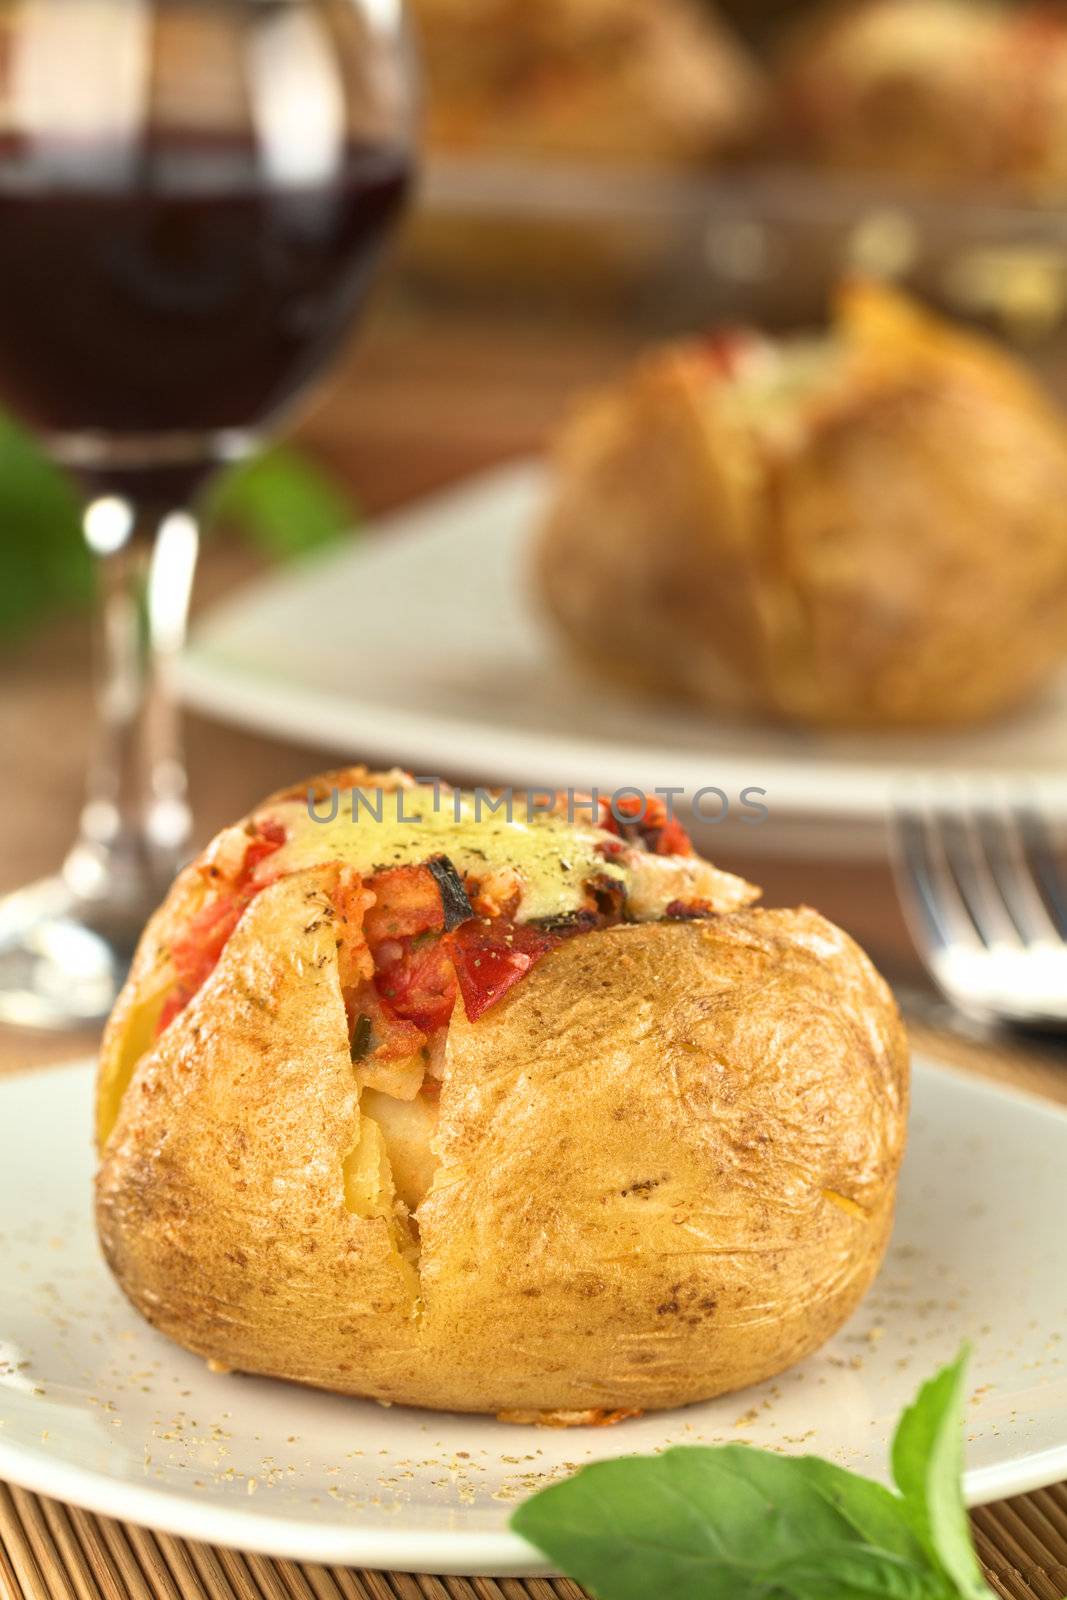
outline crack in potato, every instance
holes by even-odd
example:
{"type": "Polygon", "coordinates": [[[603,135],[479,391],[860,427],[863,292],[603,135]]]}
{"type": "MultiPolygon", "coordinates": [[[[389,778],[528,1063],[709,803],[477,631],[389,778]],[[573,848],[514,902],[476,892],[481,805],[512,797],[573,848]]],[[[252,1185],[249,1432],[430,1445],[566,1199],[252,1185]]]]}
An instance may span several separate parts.
{"type": "MultiPolygon", "coordinates": [[[[367,1083],[370,1074],[365,1066],[353,1066],[358,1096],[358,1124],[356,1141],[341,1162],[345,1207],[355,1216],[366,1219],[379,1218],[385,1223],[403,1275],[410,1276],[414,1314],[420,1314],[420,1242],[417,1211],[432,1186],[439,1162],[431,1146],[438,1124],[438,1105],[416,1089],[413,1095],[405,1073],[392,1082],[386,1069],[377,1078],[380,1088],[367,1083]],[[400,1092],[389,1093],[386,1086],[400,1092]]],[[[338,1000],[344,1009],[338,961],[338,1000]]],[[[410,1069],[411,1062],[404,1061],[397,1066],[410,1069]]]]}
{"type": "Polygon", "coordinates": [[[342,1161],[342,1175],[345,1207],[353,1215],[364,1220],[378,1218],[384,1223],[402,1275],[407,1280],[416,1315],[420,1308],[420,1244],[418,1226],[413,1211],[397,1183],[388,1140],[378,1120],[360,1107],[358,1139],[342,1161]]]}
{"type": "Polygon", "coordinates": [[[379,1129],[390,1166],[395,1192],[413,1215],[429,1191],[437,1166],[437,1158],[432,1149],[432,1142],[437,1126],[437,1107],[422,1095],[411,1101],[401,1100],[374,1089],[365,1089],[359,1098],[362,1119],[373,1122],[379,1129]]]}

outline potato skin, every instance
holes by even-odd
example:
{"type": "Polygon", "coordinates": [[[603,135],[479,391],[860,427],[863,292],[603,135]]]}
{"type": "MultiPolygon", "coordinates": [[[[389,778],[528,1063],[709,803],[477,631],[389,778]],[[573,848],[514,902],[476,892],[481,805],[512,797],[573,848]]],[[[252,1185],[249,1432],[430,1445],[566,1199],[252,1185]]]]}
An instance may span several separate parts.
{"type": "MultiPolygon", "coordinates": [[[[324,897],[317,873],[283,879],[256,898],[229,941],[211,979],[137,1067],[102,1155],[96,1185],[98,1229],[105,1256],[129,1298],[145,1317],[180,1344],[224,1365],[362,1393],[360,1362],[372,1350],[378,1382],[399,1377],[414,1354],[414,1283],[391,1241],[387,1217],[357,1218],[345,1208],[341,1162],[358,1139],[359,1111],[331,925],[322,916],[324,897]]],[[[105,1036],[104,1070],[116,1040],[105,1036]]]]}
{"type": "Polygon", "coordinates": [[[995,199],[1006,195],[1042,203],[1062,201],[1067,180],[1067,152],[1061,107],[1067,60],[1067,21],[1062,7],[1044,2],[1003,5],[977,0],[832,0],[801,20],[779,63],[779,143],[791,159],[806,158],[824,166],[901,180],[910,186],[995,199]]]}
{"type": "Polygon", "coordinates": [[[415,0],[412,10],[419,28],[428,81],[427,138],[431,149],[454,154],[480,153],[540,161],[560,159],[633,164],[642,167],[702,165],[752,144],[765,119],[767,91],[760,68],[732,33],[707,7],[688,0],[538,0],[415,0]]]}
{"type": "Polygon", "coordinates": [[[1034,138],[1037,107],[1032,60],[1018,60],[1011,47],[1010,10],[978,0],[831,0],[802,21],[781,63],[782,143],[790,152],[841,169],[895,176],[926,188],[948,188],[958,192],[1017,179],[1016,167],[1023,147],[1034,138]],[[1032,79],[1024,112],[1025,77],[1032,79]]]}
{"type": "Polygon", "coordinates": [[[802,417],[798,438],[773,446],[742,425],[719,399],[705,351],[687,344],[653,353],[626,382],[580,407],[559,441],[556,493],[536,548],[536,581],[548,609],[580,658],[612,676],[701,701],[722,712],[814,725],[876,728],[966,725],[1003,714],[1040,690],[1067,656],[1067,425],[1023,368],[986,341],[961,333],[885,289],[855,284],[842,294],[838,329],[847,364],[845,381],[802,417]]]}
{"type": "MultiPolygon", "coordinates": [[[[232,1368],[429,1408],[493,1412],[670,1407],[710,1397],[778,1373],[820,1345],[854,1309],[876,1272],[889,1235],[907,1115],[908,1063],[903,1031],[889,992],[857,946],[811,911],[746,911],[701,922],[626,926],[576,937],[551,952],[509,996],[473,1025],[457,1010],[449,1035],[433,1187],[418,1212],[420,1254],[407,1247],[405,1225],[385,1190],[377,1215],[346,1210],[341,1163],[359,1139],[360,1112],[321,874],[310,870],[278,881],[253,900],[205,986],[137,1066],[101,1155],[96,1208],[104,1254],[134,1306],[181,1345],[232,1368]]],[[[188,892],[179,885],[157,918],[129,996],[105,1040],[103,1080],[106,1084],[137,1002],[188,892]]]]}
{"type": "Polygon", "coordinates": [[[476,1026],[455,1022],[440,1177],[422,1211],[423,1289],[430,1324],[448,1325],[471,1370],[444,1372],[454,1406],[468,1405],[473,1387],[495,1380],[488,1407],[663,1409],[718,1395],[778,1373],[822,1344],[853,1311],[877,1270],[891,1229],[896,1177],[904,1145],[908,1089],[907,1050],[893,1001],[857,947],[814,913],[754,911],[696,924],[617,929],[570,942],[552,955],[497,1013],[476,1026]],[[863,1216],[824,1197],[828,1189],[863,1207],[863,1216]]]}

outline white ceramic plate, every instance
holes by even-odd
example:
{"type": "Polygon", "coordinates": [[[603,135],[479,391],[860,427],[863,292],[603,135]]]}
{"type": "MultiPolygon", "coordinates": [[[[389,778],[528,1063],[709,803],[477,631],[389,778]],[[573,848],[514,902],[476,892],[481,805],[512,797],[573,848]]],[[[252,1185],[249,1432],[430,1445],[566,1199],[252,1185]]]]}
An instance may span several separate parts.
{"type": "Polygon", "coordinates": [[[1067,1242],[1062,1219],[1063,1172],[1067,1169],[1067,1115],[925,1064],[917,1072],[913,1129],[895,1242],[877,1285],[859,1315],[825,1350],[776,1382],[712,1403],[603,1430],[556,1432],[356,1402],[263,1380],[217,1375],[145,1326],[123,1300],[98,1255],[89,1214],[91,1068],[82,1066],[0,1082],[0,1476],[59,1499],[189,1537],[292,1558],[439,1573],[527,1574],[542,1570],[532,1552],[506,1529],[511,1507],[534,1488],[594,1458],[685,1444],[744,1440],[789,1452],[817,1452],[870,1475],[882,1475],[894,1419],[922,1382],[969,1337],[975,1345],[967,1423],[967,1496],[975,1504],[1067,1477],[1067,1242]]]}
{"type": "Polygon", "coordinates": [[[544,468],[527,463],[479,478],[380,524],[381,537],[358,542],[260,582],[204,620],[179,670],[179,686],[188,702],[215,716],[356,757],[384,756],[425,774],[477,776],[489,781],[546,785],[679,786],[690,795],[715,785],[735,801],[748,786],[766,789],[773,827],[743,827],[748,845],[878,848],[885,804],[904,785],[923,780],[942,799],[959,792],[959,785],[1012,785],[1041,801],[1049,819],[1067,819],[1067,678],[1044,703],[996,727],[966,733],[917,736],[824,735],[720,722],[701,710],[622,693],[573,669],[532,604],[527,579],[529,537],[547,492],[544,468]],[[795,824],[796,815],[824,819],[820,838],[795,824]]]}

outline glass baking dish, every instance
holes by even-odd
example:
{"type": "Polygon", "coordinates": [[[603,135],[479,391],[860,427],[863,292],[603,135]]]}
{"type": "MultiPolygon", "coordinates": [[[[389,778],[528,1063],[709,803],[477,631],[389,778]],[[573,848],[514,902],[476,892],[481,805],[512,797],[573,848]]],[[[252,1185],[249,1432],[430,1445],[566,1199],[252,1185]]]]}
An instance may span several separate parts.
{"type": "Polygon", "coordinates": [[[492,159],[431,158],[403,253],[406,282],[422,294],[577,314],[638,317],[653,331],[668,333],[722,320],[753,320],[774,328],[817,320],[835,281],[848,272],[864,272],[898,280],[952,311],[1041,352],[1067,338],[1067,210],[991,198],[919,193],[883,181],[759,163],[703,174],[633,171],[492,159]]]}

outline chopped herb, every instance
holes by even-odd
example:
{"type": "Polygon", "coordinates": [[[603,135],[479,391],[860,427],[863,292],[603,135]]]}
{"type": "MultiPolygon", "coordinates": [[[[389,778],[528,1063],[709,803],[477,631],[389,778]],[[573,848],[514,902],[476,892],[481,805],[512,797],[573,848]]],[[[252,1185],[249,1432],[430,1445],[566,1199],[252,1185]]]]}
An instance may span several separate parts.
{"type": "Polygon", "coordinates": [[[359,1014],[353,1032],[351,1044],[351,1058],[353,1062],[361,1061],[369,1054],[372,1047],[373,1031],[371,1018],[365,1014],[359,1014]]]}

